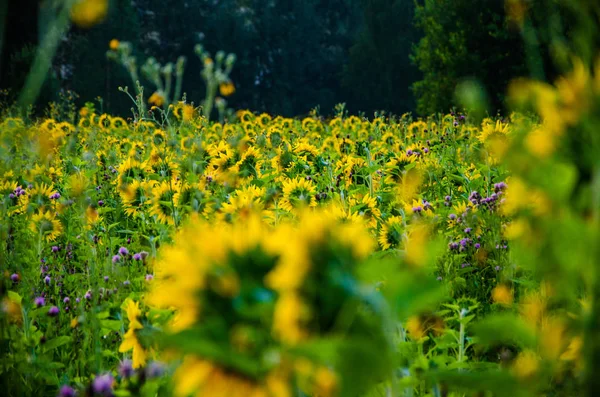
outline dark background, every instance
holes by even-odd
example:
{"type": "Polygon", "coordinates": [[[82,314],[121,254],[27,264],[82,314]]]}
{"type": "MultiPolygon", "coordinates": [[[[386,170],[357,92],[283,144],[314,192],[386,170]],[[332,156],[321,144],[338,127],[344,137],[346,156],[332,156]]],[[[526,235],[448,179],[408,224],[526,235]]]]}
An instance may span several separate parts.
{"type": "MultiPolygon", "coordinates": [[[[105,21],[88,30],[72,27],[59,48],[37,104],[38,109],[56,98],[61,89],[76,91],[80,105],[99,96],[104,100],[104,111],[125,115],[131,106],[128,98],[117,90],[119,85],[131,85],[128,76],[120,65],[106,59],[109,40],[132,41],[140,65],[150,55],[162,62],[175,61],[180,54],[187,57],[184,85],[188,100],[198,102],[203,98],[204,88],[200,73],[200,62],[192,50],[200,42],[213,54],[219,49],[237,54],[237,60],[232,75],[237,91],[229,100],[230,106],[290,116],[303,115],[319,105],[320,114],[330,114],[335,104],[344,102],[352,113],[362,112],[369,117],[378,109],[397,114],[410,111],[422,114],[449,110],[453,104],[456,85],[464,79],[474,79],[480,82],[489,94],[492,112],[503,108],[503,94],[511,78],[524,75],[550,79],[556,72],[550,60],[558,55],[543,48],[560,48],[560,40],[569,43],[569,20],[578,17],[558,0],[525,0],[530,16],[523,25],[517,22],[503,0],[164,0],[111,0],[109,14],[105,21]],[[534,28],[538,47],[531,49],[526,44],[527,27],[534,28]],[[557,21],[548,28],[547,20],[553,18],[557,21]]],[[[44,2],[32,0],[8,0],[0,67],[0,88],[9,89],[15,96],[23,84],[39,40],[44,2]]]]}

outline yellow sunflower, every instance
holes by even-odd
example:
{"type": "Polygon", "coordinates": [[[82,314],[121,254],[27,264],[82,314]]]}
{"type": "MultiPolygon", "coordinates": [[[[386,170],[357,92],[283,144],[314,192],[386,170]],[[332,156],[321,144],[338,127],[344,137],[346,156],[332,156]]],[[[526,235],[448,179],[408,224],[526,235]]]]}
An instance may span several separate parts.
{"type": "Polygon", "coordinates": [[[129,329],[125,334],[122,342],[119,348],[119,352],[123,353],[133,349],[132,359],[133,357],[133,368],[141,368],[146,362],[148,354],[143,347],[136,335],[136,331],[144,328],[139,319],[141,317],[142,313],[139,308],[139,304],[128,298],[124,304],[129,322],[129,329]]]}
{"type": "Polygon", "coordinates": [[[403,218],[400,216],[392,216],[386,220],[386,221],[381,227],[379,232],[378,241],[383,251],[384,250],[398,248],[402,242],[403,230],[404,226],[403,222],[403,218]]]}
{"type": "Polygon", "coordinates": [[[314,207],[317,205],[315,196],[316,188],[312,180],[308,180],[305,178],[298,177],[293,179],[288,179],[283,182],[283,197],[279,204],[282,209],[291,212],[295,209],[301,208],[306,206],[310,207],[314,207]]]}
{"type": "Polygon", "coordinates": [[[155,216],[160,223],[171,225],[175,225],[175,219],[178,215],[174,202],[178,201],[177,197],[179,189],[178,186],[168,181],[164,181],[155,185],[152,190],[152,202],[150,210],[150,214],[155,216]]]}
{"type": "Polygon", "coordinates": [[[47,242],[55,241],[58,236],[62,233],[63,229],[61,222],[56,218],[54,213],[49,211],[40,211],[33,215],[30,224],[30,228],[33,232],[41,235],[47,242]]]}

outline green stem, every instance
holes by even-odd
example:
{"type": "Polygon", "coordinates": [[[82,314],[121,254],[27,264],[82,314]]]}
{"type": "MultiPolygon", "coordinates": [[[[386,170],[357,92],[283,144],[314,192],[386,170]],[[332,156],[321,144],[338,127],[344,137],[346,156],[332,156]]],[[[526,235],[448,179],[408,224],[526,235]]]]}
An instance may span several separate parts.
{"type": "Polygon", "coordinates": [[[70,10],[75,0],[66,0],[62,9],[57,17],[50,26],[39,48],[26,81],[18,100],[18,105],[23,111],[31,106],[38,97],[51,65],[52,60],[62,38],[70,26],[69,17],[70,10]]]}

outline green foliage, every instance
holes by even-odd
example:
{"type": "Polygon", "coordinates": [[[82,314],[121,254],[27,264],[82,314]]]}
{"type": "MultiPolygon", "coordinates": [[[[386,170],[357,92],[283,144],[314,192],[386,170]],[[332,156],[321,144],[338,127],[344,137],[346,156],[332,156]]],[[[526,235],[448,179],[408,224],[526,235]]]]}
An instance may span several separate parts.
{"type": "Polygon", "coordinates": [[[348,100],[353,111],[384,110],[398,114],[413,110],[414,102],[409,88],[419,74],[410,61],[410,54],[418,33],[413,24],[414,14],[414,4],[412,0],[362,0],[363,21],[362,28],[350,50],[349,59],[344,68],[343,79],[344,88],[350,93],[348,100]]]}
{"type": "Polygon", "coordinates": [[[417,2],[416,15],[416,24],[423,34],[414,51],[413,60],[423,74],[423,78],[412,86],[417,99],[417,111],[423,114],[449,110],[454,103],[454,96],[457,85],[464,79],[473,79],[481,82],[488,92],[493,93],[492,102],[494,109],[499,109],[503,101],[503,95],[510,79],[527,73],[522,61],[524,55],[522,42],[518,32],[509,28],[504,15],[504,0],[457,0],[425,0],[417,2]]]}

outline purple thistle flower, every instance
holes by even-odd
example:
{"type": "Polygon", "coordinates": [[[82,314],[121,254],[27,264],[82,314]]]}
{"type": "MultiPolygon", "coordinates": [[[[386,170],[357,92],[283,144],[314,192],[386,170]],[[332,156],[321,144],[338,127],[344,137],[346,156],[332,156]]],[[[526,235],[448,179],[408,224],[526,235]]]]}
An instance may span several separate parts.
{"type": "Polygon", "coordinates": [[[448,202],[451,201],[451,196],[447,195],[448,196],[445,196],[444,200],[448,202]]]}
{"type": "Polygon", "coordinates": [[[40,296],[35,298],[34,301],[35,306],[39,308],[45,305],[45,298],[40,296]]]}
{"type": "Polygon", "coordinates": [[[85,299],[87,300],[91,299],[92,296],[91,291],[87,291],[85,295],[84,296],[85,299]]]}
{"type": "Polygon", "coordinates": [[[471,233],[472,229],[473,228],[468,228],[470,227],[466,228],[465,227],[464,232],[467,234],[471,233]]]}
{"type": "Polygon", "coordinates": [[[146,373],[149,379],[150,378],[154,378],[159,377],[163,374],[165,369],[163,364],[159,362],[155,361],[152,361],[146,368],[146,373]]]}
{"type": "Polygon", "coordinates": [[[71,387],[67,385],[63,385],[60,389],[58,395],[58,397],[75,397],[76,393],[74,389],[71,387]]]}
{"type": "Polygon", "coordinates": [[[112,262],[113,264],[119,262],[121,260],[121,256],[117,254],[112,257],[112,262]]]}
{"type": "Polygon", "coordinates": [[[136,261],[138,261],[142,260],[142,258],[141,253],[136,253],[133,255],[133,259],[136,261]]]}
{"type": "Polygon", "coordinates": [[[104,281],[107,282],[109,281],[109,276],[104,276],[104,281]]]}
{"type": "Polygon", "coordinates": [[[143,260],[147,259],[146,258],[149,254],[149,253],[145,251],[141,251],[140,253],[142,261],[143,260]]]}
{"type": "Polygon", "coordinates": [[[9,195],[9,199],[11,199],[11,200],[15,198],[15,194],[11,193],[9,195]]]}
{"type": "Polygon", "coordinates": [[[105,373],[107,374],[100,375],[95,378],[92,384],[92,388],[94,392],[101,395],[108,396],[112,394],[112,388],[114,381],[114,377],[109,373],[105,373]]]}
{"type": "Polygon", "coordinates": [[[50,276],[46,276],[44,279],[45,284],[49,285],[51,281],[51,280],[50,276]]]}
{"type": "Polygon", "coordinates": [[[495,269],[496,271],[500,271],[501,269],[501,267],[500,266],[496,266],[495,269]]]}
{"type": "Polygon", "coordinates": [[[48,314],[50,317],[54,317],[58,315],[60,311],[58,307],[57,306],[53,306],[48,310],[48,314]]]}
{"type": "Polygon", "coordinates": [[[121,361],[119,365],[118,371],[120,376],[123,378],[128,378],[134,375],[134,370],[132,365],[132,361],[128,359],[124,359],[126,360],[121,361]]]}
{"type": "Polygon", "coordinates": [[[130,281],[129,280],[125,280],[124,282],[123,280],[123,284],[124,286],[128,286],[130,285],[130,281]]]}
{"type": "Polygon", "coordinates": [[[414,152],[410,149],[408,149],[406,153],[408,156],[412,155],[414,152]]]}
{"type": "Polygon", "coordinates": [[[120,246],[119,251],[118,251],[121,256],[127,256],[129,253],[128,249],[125,247],[121,247],[120,246]]]}
{"type": "Polygon", "coordinates": [[[470,266],[470,264],[468,263],[463,263],[462,265],[461,263],[461,268],[465,268],[470,266]]]}
{"type": "Polygon", "coordinates": [[[53,253],[55,253],[59,251],[59,247],[57,246],[52,246],[51,250],[52,250],[53,253]]]}
{"type": "Polygon", "coordinates": [[[18,282],[20,278],[19,274],[15,273],[12,273],[10,277],[11,281],[16,283],[17,282],[18,282]]]}
{"type": "Polygon", "coordinates": [[[477,243],[473,246],[477,249],[479,249],[481,246],[481,244],[479,243],[477,243]]]}
{"type": "Polygon", "coordinates": [[[65,304],[68,304],[70,302],[70,298],[69,297],[65,297],[63,300],[64,305],[65,304]]]}
{"type": "Polygon", "coordinates": [[[81,300],[78,296],[76,299],[76,303],[80,303],[81,300]]]}
{"type": "Polygon", "coordinates": [[[423,149],[424,153],[427,153],[425,154],[429,153],[429,149],[427,147],[423,149]]]}
{"type": "Polygon", "coordinates": [[[457,216],[455,214],[451,213],[449,216],[449,219],[452,220],[456,220],[457,216]]]}
{"type": "Polygon", "coordinates": [[[500,191],[505,190],[507,188],[507,184],[504,182],[500,182],[495,184],[494,185],[494,189],[496,193],[500,191]]]}
{"type": "Polygon", "coordinates": [[[148,274],[145,276],[145,280],[148,281],[148,282],[153,280],[154,276],[152,274],[148,274]]]}
{"type": "Polygon", "coordinates": [[[104,201],[102,200],[98,200],[97,204],[101,207],[104,206],[104,201]]]}

